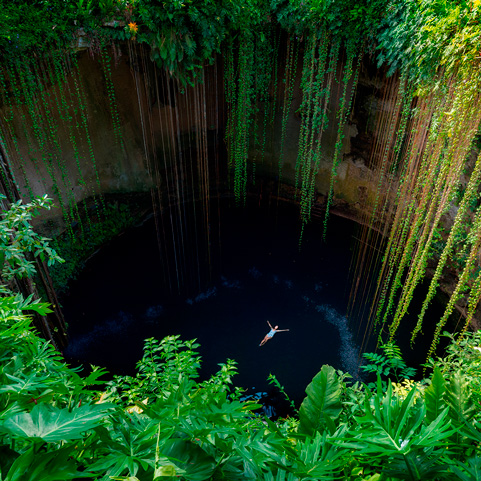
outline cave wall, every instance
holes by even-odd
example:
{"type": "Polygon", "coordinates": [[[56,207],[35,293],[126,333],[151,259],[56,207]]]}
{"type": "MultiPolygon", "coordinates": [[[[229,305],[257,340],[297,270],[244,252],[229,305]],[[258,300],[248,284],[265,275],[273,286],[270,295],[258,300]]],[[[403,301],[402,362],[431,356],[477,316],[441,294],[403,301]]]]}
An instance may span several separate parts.
{"type": "MultiPolygon", "coordinates": [[[[380,112],[394,108],[384,94],[387,87],[385,72],[376,68],[369,57],[365,56],[361,64],[358,83],[354,93],[354,102],[344,130],[342,153],[334,185],[334,197],[330,212],[362,222],[369,213],[378,186],[379,176],[372,168],[373,159],[378,153],[372,151],[376,141],[376,119],[380,112]]],[[[313,208],[313,216],[323,216],[330,185],[332,165],[337,137],[337,115],[342,85],[340,80],[343,74],[343,63],[339,62],[336,76],[337,82],[334,83],[329,104],[329,116],[328,127],[322,137],[321,163],[316,179],[316,196],[313,208]]],[[[296,198],[295,177],[300,131],[302,119],[300,113],[303,94],[300,85],[303,65],[299,62],[297,71],[292,104],[287,123],[287,134],[284,147],[282,187],[280,191],[285,198],[296,198]]],[[[284,93],[281,89],[278,94],[278,107],[274,122],[270,127],[264,165],[256,168],[268,178],[276,178],[278,170],[278,163],[281,152],[281,143],[282,105],[284,93]]],[[[251,145],[250,159],[260,158],[260,151],[251,145]]]]}
{"type": "MultiPolygon", "coordinates": [[[[77,202],[101,194],[120,194],[130,192],[148,192],[153,186],[172,194],[167,177],[177,167],[173,164],[198,155],[199,132],[205,127],[208,134],[208,162],[212,164],[215,156],[216,169],[209,167],[211,193],[232,191],[232,180],[225,163],[224,129],[226,120],[221,59],[204,69],[204,81],[202,86],[182,88],[155,67],[146,50],[138,46],[130,47],[123,45],[112,50],[112,82],[114,86],[123,145],[117,140],[108,93],[108,80],[99,55],[86,48],[78,53],[78,69],[71,68],[63,88],[71,114],[71,123],[65,122],[56,104],[60,95],[59,85],[49,84],[42,98],[50,101],[46,105],[38,104],[44,122],[54,126],[59,148],[51,142],[43,147],[29,130],[29,112],[26,105],[14,107],[14,129],[18,147],[6,136],[6,143],[17,182],[24,197],[29,198],[24,171],[35,196],[47,193],[58,201],[57,189],[66,206],[70,200],[77,202]],[[76,95],[76,85],[80,85],[91,144],[90,150],[76,95]],[[71,139],[73,134],[76,140],[79,163],[71,139]],[[51,177],[58,179],[56,187],[51,177]]],[[[332,212],[361,221],[377,186],[375,174],[368,166],[374,141],[374,120],[379,111],[390,108],[384,100],[385,78],[366,57],[363,62],[351,114],[345,130],[341,161],[335,185],[332,212]]],[[[264,180],[265,189],[273,188],[271,194],[290,199],[296,198],[294,183],[301,115],[299,111],[302,99],[300,84],[302,64],[299,60],[292,104],[287,124],[283,171],[280,187],[278,177],[282,115],[283,87],[277,90],[277,108],[273,123],[269,125],[263,163],[259,162],[259,146],[251,144],[249,152],[250,162],[256,162],[256,176],[264,180]]],[[[342,73],[340,66],[331,98],[329,126],[323,137],[322,162],[316,180],[316,198],[313,213],[320,215],[328,192],[336,134],[336,114],[342,73]]],[[[62,213],[59,207],[43,215],[44,230],[53,234],[63,229],[62,213]]],[[[3,115],[8,115],[10,109],[4,102],[1,109],[3,115]]],[[[249,192],[256,194],[257,186],[248,185],[249,192]]],[[[283,74],[281,57],[280,79],[283,74]]]]}
{"type": "MultiPolygon", "coordinates": [[[[26,103],[12,102],[12,92],[0,95],[1,131],[8,160],[23,198],[28,201],[31,194],[53,196],[56,207],[41,214],[35,221],[37,230],[52,238],[67,229],[64,212],[81,203],[93,212],[101,193],[107,200],[133,193],[146,193],[161,208],[195,198],[201,200],[206,194],[233,197],[233,175],[227,161],[225,133],[228,109],[225,99],[222,57],[203,69],[203,82],[193,87],[183,87],[153,64],[146,49],[135,44],[111,46],[109,53],[112,66],[110,83],[100,54],[91,48],[79,49],[77,67],[67,61],[65,83],[44,82],[44,90],[36,93],[35,113],[26,103]],[[32,125],[32,115],[37,117],[37,126],[48,140],[42,144],[32,125]],[[116,100],[113,111],[108,85],[114,88],[116,100]],[[68,108],[63,111],[58,106],[63,94],[68,108]],[[121,142],[116,129],[121,131],[121,142]],[[118,116],[117,128],[114,120],[118,116]]],[[[376,123],[383,113],[392,112],[395,106],[388,92],[390,81],[367,54],[362,60],[352,108],[344,132],[342,156],[334,186],[334,196],[330,212],[363,224],[369,217],[378,187],[379,173],[375,171],[381,153],[376,150],[377,136],[384,134],[376,123]]],[[[270,94],[276,98],[276,112],[267,129],[265,152],[261,156],[260,145],[251,141],[249,149],[247,194],[259,197],[259,202],[269,199],[298,203],[298,190],[295,185],[295,173],[302,116],[301,60],[297,66],[292,105],[288,114],[282,173],[279,180],[279,160],[281,149],[282,108],[285,94],[282,81],[285,67],[285,55],[279,54],[279,88],[270,94]]],[[[336,115],[341,90],[342,60],[338,66],[330,102],[329,127],[323,135],[322,161],[316,179],[316,188],[312,216],[323,220],[328,195],[337,130],[336,115]]],[[[441,281],[441,290],[449,296],[456,286],[457,272],[451,268],[441,281]]],[[[454,205],[442,220],[447,226],[452,224],[456,210],[454,205]]],[[[455,308],[465,316],[465,303],[461,298],[455,308]]],[[[196,212],[208,222],[208,211],[196,212]]],[[[381,195],[389,196],[388,188],[381,187],[381,195]]],[[[434,266],[428,265],[428,274],[433,271],[434,266]]],[[[390,192],[397,190],[394,182],[390,192]]],[[[481,317],[479,308],[475,321],[481,317]]]]}

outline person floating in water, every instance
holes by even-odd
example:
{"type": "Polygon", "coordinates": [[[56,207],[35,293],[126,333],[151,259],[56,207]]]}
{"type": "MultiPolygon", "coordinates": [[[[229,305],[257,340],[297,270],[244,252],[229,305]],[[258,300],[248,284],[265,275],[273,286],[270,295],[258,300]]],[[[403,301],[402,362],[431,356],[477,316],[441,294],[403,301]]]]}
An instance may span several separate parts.
{"type": "Polygon", "coordinates": [[[259,345],[259,347],[264,345],[268,340],[272,339],[272,338],[276,332],[290,331],[287,329],[279,330],[277,325],[273,328],[269,322],[268,320],[267,322],[271,330],[270,331],[264,338],[259,345]]]}

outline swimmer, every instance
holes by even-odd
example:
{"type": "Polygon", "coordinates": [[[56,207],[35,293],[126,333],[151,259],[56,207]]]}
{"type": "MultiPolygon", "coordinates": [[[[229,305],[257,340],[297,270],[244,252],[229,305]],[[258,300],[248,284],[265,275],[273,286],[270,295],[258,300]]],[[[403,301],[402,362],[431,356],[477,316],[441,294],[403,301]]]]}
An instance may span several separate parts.
{"type": "Polygon", "coordinates": [[[267,322],[271,330],[270,331],[264,338],[260,344],[259,343],[259,347],[264,345],[268,340],[272,339],[272,338],[276,332],[290,331],[287,329],[279,330],[277,325],[273,328],[269,322],[268,320],[267,322]]]}

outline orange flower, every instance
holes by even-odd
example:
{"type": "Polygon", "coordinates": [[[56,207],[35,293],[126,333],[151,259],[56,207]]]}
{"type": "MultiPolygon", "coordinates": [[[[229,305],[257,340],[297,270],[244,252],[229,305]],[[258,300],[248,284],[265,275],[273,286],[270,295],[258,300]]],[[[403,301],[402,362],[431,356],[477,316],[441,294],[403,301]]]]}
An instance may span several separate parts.
{"type": "Polygon", "coordinates": [[[136,34],[138,30],[138,27],[136,23],[134,22],[130,22],[128,25],[129,29],[131,33],[136,34]]]}

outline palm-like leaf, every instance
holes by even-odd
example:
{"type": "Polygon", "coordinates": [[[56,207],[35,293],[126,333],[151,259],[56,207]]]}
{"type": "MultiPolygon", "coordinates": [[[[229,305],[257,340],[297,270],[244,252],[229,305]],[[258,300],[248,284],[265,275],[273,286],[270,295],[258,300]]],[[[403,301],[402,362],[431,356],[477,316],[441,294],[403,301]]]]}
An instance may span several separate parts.
{"type": "Polygon", "coordinates": [[[365,402],[365,415],[357,418],[360,427],[353,433],[350,442],[346,437],[345,442],[346,447],[359,449],[358,454],[371,458],[376,457],[390,461],[383,466],[385,471],[392,470],[397,472],[401,471],[407,473],[404,479],[417,480],[427,479],[439,471],[438,465],[440,457],[444,452],[446,441],[455,431],[450,428],[450,422],[447,418],[448,414],[448,408],[444,409],[430,424],[424,424],[426,409],[423,403],[414,405],[415,388],[411,390],[406,398],[402,401],[397,397],[393,395],[391,383],[389,381],[387,392],[383,393],[379,376],[377,392],[371,399],[367,398],[365,402]],[[431,455],[424,455],[427,449],[431,455]]]}
{"type": "Polygon", "coordinates": [[[341,398],[341,383],[333,367],[327,365],[323,365],[321,370],[313,379],[306,390],[307,397],[302,402],[299,412],[300,425],[299,426],[299,432],[311,435],[316,432],[322,432],[328,424],[332,427],[332,421],[337,419],[342,409],[341,398]]]}
{"type": "Polygon", "coordinates": [[[85,405],[74,409],[70,411],[67,409],[60,409],[43,403],[35,406],[30,413],[25,412],[17,414],[7,419],[1,429],[5,432],[23,438],[40,438],[47,442],[54,442],[78,439],[82,437],[84,432],[94,428],[100,424],[111,406],[107,404],[91,405],[85,405]]]}
{"type": "Polygon", "coordinates": [[[430,422],[434,421],[446,407],[444,400],[445,390],[446,392],[445,381],[439,368],[435,367],[431,380],[431,384],[424,390],[424,397],[426,408],[426,420],[430,422]]]}
{"type": "MultiPolygon", "coordinates": [[[[296,479],[339,479],[341,473],[346,461],[342,456],[346,456],[346,450],[332,443],[326,432],[321,435],[318,431],[314,437],[308,437],[298,443],[297,448],[298,454],[296,466],[293,471],[296,475],[296,479]]],[[[336,433],[334,437],[343,435],[345,428],[341,428],[341,431],[336,433]]]]}

